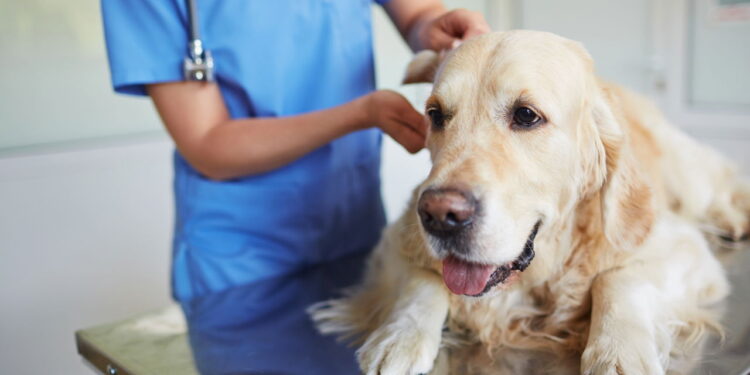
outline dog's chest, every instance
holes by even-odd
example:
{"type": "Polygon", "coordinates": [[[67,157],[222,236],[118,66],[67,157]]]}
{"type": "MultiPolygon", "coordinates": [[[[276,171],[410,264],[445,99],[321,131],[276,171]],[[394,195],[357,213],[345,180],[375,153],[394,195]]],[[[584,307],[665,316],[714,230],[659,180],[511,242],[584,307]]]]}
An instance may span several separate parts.
{"type": "Polygon", "coordinates": [[[538,295],[518,290],[498,291],[492,298],[474,299],[455,295],[451,301],[451,309],[443,337],[447,347],[446,353],[454,373],[471,374],[573,374],[579,372],[580,358],[586,339],[589,322],[588,307],[582,302],[563,310],[555,310],[558,300],[550,298],[540,305],[538,295]]]}

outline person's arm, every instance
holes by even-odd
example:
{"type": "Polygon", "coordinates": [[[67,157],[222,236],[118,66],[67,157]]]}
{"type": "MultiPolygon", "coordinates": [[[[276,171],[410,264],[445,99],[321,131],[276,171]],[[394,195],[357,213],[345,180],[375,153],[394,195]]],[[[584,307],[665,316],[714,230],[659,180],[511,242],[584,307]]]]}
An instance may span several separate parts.
{"type": "Polygon", "coordinates": [[[460,9],[447,12],[441,0],[391,0],[385,4],[385,10],[403,37],[414,51],[425,49],[430,49],[438,51],[455,47],[456,43],[467,39],[471,37],[489,32],[490,28],[481,13],[460,9]]]}
{"type": "Polygon", "coordinates": [[[191,165],[208,178],[222,180],[269,171],[289,163],[338,137],[357,130],[378,126],[413,154],[423,148],[426,129],[425,120],[401,95],[391,91],[376,91],[337,107],[289,117],[230,119],[218,86],[214,83],[188,82],[171,82],[147,85],[147,90],[178,149],[191,165]]]}

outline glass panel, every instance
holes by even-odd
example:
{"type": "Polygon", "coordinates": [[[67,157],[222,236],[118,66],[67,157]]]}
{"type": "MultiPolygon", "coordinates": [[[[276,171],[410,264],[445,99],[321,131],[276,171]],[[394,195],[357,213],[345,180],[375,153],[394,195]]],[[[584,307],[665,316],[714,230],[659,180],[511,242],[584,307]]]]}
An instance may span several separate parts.
{"type": "MultiPolygon", "coordinates": [[[[750,20],[727,20],[721,16],[722,8],[711,0],[692,0],[690,20],[688,24],[689,45],[687,57],[690,65],[687,79],[689,84],[688,101],[692,107],[707,109],[728,109],[744,111],[750,111],[750,39],[750,20]]],[[[730,4],[750,3],[748,0],[719,0],[719,5],[730,4]]]]}

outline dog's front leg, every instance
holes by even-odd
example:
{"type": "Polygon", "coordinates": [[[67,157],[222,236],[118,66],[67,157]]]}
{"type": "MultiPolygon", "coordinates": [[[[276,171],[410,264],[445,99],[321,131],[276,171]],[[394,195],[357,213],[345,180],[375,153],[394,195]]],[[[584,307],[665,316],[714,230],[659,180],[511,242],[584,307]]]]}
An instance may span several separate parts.
{"type": "Polygon", "coordinates": [[[643,273],[653,271],[636,266],[617,269],[598,275],[592,286],[592,315],[588,340],[581,362],[581,373],[587,375],[656,375],[665,373],[665,369],[659,358],[659,349],[657,343],[657,321],[662,305],[656,287],[643,278],[643,273]]]}
{"type": "Polygon", "coordinates": [[[357,353],[361,369],[367,375],[386,375],[393,374],[402,375],[425,374],[431,371],[439,350],[443,326],[448,310],[448,295],[441,279],[437,274],[426,270],[412,269],[413,273],[398,294],[397,300],[390,314],[380,327],[374,330],[357,353]]]}

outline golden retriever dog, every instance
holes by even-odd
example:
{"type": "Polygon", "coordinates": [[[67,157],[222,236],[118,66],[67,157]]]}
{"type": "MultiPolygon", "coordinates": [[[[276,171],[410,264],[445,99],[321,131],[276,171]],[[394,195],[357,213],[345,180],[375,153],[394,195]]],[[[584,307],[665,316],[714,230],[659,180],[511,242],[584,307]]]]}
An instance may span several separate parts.
{"type": "Polygon", "coordinates": [[[341,299],[321,303],[310,310],[321,331],[350,337],[360,345],[356,355],[365,374],[675,374],[689,371],[696,360],[707,332],[720,331],[718,307],[729,291],[725,271],[710,248],[705,227],[728,241],[747,240],[750,205],[750,188],[740,183],[732,166],[718,154],[699,144],[668,123],[649,101],[596,77],[590,56],[580,44],[549,33],[529,31],[512,31],[489,34],[469,40],[443,58],[434,54],[419,55],[409,74],[411,81],[428,78],[435,71],[433,91],[426,104],[426,118],[432,123],[427,142],[433,166],[428,177],[414,192],[413,199],[402,217],[387,229],[369,261],[365,280],[341,299]]]}

